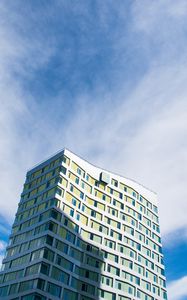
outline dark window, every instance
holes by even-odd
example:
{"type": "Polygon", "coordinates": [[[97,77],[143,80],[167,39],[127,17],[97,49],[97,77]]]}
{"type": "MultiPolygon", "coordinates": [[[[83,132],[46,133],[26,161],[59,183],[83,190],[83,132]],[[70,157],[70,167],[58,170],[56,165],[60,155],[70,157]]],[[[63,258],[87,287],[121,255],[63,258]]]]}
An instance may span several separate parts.
{"type": "Polygon", "coordinates": [[[87,244],[86,249],[87,251],[91,251],[92,249],[91,245],[87,244]]]}
{"type": "Polygon", "coordinates": [[[52,245],[53,243],[53,237],[49,235],[47,235],[46,238],[46,242],[48,245],[52,245]]]}
{"type": "Polygon", "coordinates": [[[64,174],[66,174],[67,169],[63,166],[62,165],[60,171],[64,174]]]}
{"type": "Polygon", "coordinates": [[[37,288],[43,290],[44,290],[45,281],[41,279],[38,279],[37,288]]]}
{"type": "Polygon", "coordinates": [[[49,265],[44,263],[42,263],[40,272],[46,275],[50,274],[49,273],[49,265]]]}
{"type": "Polygon", "coordinates": [[[87,291],[87,286],[84,282],[82,285],[82,291],[87,291]]]}

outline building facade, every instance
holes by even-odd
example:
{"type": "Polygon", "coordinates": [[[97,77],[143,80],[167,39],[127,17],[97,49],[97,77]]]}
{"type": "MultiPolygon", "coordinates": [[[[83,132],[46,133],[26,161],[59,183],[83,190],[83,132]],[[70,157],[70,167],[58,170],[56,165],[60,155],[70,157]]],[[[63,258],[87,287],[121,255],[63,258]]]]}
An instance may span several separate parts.
{"type": "Polygon", "coordinates": [[[26,179],[7,248],[0,275],[0,299],[5,300],[9,299],[20,300],[91,300],[95,299],[120,300],[160,300],[167,299],[162,249],[159,225],[158,212],[156,194],[139,184],[131,180],[94,166],[66,149],[60,152],[27,172],[26,179]]]}

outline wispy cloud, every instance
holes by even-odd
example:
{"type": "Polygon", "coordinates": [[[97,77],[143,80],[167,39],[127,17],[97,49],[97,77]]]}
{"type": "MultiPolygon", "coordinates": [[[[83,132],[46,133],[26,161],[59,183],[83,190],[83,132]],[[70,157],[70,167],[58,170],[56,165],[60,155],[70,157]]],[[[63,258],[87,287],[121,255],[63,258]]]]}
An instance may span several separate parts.
{"type": "Polygon", "coordinates": [[[3,252],[6,248],[7,244],[3,241],[0,241],[0,252],[3,252]]]}
{"type": "Polygon", "coordinates": [[[178,280],[171,282],[168,286],[168,295],[170,300],[179,300],[186,299],[182,297],[187,297],[187,276],[184,276],[178,280]]]}
{"type": "MultiPolygon", "coordinates": [[[[163,231],[168,232],[187,224],[185,214],[186,208],[186,188],[185,183],[186,173],[186,169],[181,167],[186,159],[186,149],[187,103],[184,95],[187,91],[185,85],[186,79],[186,66],[181,66],[179,73],[177,66],[168,69],[160,68],[149,72],[141,81],[134,91],[128,96],[128,103],[122,101],[122,95],[117,101],[120,105],[116,107],[111,103],[104,102],[96,108],[93,104],[85,107],[84,103],[74,116],[67,129],[66,134],[66,144],[71,148],[76,149],[87,157],[99,164],[131,177],[147,185],[158,192],[159,196],[159,204],[163,231]],[[171,88],[167,88],[168,82],[171,88]]],[[[106,94],[105,101],[108,97],[106,94]]]]}
{"type": "Polygon", "coordinates": [[[4,258],[5,251],[7,244],[7,243],[2,240],[0,240],[0,269],[1,267],[3,258],[4,258]]]}

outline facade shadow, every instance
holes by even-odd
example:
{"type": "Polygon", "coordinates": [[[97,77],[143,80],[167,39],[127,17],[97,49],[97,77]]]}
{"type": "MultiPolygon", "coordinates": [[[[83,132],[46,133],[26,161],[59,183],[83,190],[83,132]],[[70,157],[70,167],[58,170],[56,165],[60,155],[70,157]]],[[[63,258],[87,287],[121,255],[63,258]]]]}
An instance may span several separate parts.
{"type": "Polygon", "coordinates": [[[54,206],[42,213],[39,217],[40,222],[32,225],[33,236],[27,240],[18,242],[14,236],[12,243],[20,249],[18,254],[11,256],[11,262],[9,249],[12,244],[7,248],[7,256],[4,260],[4,270],[0,273],[1,283],[0,295],[1,299],[12,300],[54,300],[58,299],[69,300],[89,300],[98,299],[102,292],[100,289],[101,275],[104,264],[104,258],[103,253],[98,246],[92,243],[92,233],[88,232],[88,240],[84,239],[81,234],[84,229],[75,221],[58,208],[54,206]],[[24,262],[25,257],[28,257],[28,263],[24,262]],[[20,263],[16,265],[17,259],[20,263]],[[11,273],[9,270],[11,267],[11,273]]]}

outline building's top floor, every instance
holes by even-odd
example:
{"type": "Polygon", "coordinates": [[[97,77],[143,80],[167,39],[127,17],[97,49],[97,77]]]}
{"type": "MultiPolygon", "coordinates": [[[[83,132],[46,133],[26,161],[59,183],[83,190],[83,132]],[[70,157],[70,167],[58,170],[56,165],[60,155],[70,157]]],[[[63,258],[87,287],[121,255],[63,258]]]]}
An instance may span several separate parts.
{"type": "Polygon", "coordinates": [[[102,181],[110,186],[111,186],[111,184],[117,187],[118,183],[120,183],[133,189],[138,193],[150,201],[154,204],[157,205],[157,197],[156,193],[147,188],[133,180],[117,174],[111,172],[102,168],[96,166],[90,163],[84,159],[75,154],[69,150],[65,148],[64,149],[42,162],[38,164],[31,169],[27,172],[27,176],[28,176],[40,169],[44,167],[48,164],[55,160],[59,159],[60,157],[65,156],[70,159],[70,161],[75,163],[77,165],[83,170],[95,179],[99,181],[102,181]]]}

